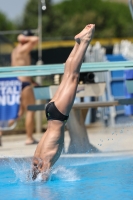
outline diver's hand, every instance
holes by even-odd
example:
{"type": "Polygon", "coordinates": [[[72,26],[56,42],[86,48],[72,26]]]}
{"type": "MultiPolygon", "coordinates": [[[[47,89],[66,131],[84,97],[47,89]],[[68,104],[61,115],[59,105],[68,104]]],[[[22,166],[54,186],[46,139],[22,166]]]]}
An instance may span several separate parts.
{"type": "Polygon", "coordinates": [[[46,163],[44,164],[42,160],[42,159],[35,157],[33,157],[32,166],[32,180],[37,180],[35,179],[39,176],[42,181],[47,181],[49,179],[50,171],[51,171],[48,167],[48,165],[46,168],[46,163]]]}

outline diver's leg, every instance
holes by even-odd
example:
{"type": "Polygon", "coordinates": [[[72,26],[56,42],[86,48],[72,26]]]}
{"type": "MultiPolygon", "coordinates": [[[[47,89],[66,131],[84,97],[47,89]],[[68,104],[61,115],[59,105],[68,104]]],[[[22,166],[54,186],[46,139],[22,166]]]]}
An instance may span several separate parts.
{"type": "Polygon", "coordinates": [[[85,34],[80,34],[80,44],[72,60],[71,59],[71,64],[69,67],[69,71],[68,69],[66,74],[66,71],[64,74],[62,86],[62,90],[60,90],[59,97],[58,99],[55,99],[55,104],[59,110],[61,112],[65,115],[68,115],[70,111],[73,104],[74,99],[76,94],[77,87],[79,79],[79,75],[82,62],[85,55],[85,53],[92,38],[94,31],[95,27],[94,25],[90,25],[85,29],[86,33],[82,32],[85,34]]]}
{"type": "MultiPolygon", "coordinates": [[[[72,63],[73,58],[77,59],[76,58],[76,53],[79,60],[80,60],[82,56],[82,60],[80,65],[81,65],[85,54],[87,48],[86,47],[85,52],[78,57],[77,50],[78,52],[80,42],[82,41],[86,41],[90,40],[91,41],[93,35],[93,31],[92,33],[90,32],[89,34],[88,30],[89,31],[91,26],[95,26],[91,24],[89,25],[88,25],[78,34],[74,37],[76,41],[76,42],[73,49],[68,58],[65,64],[65,66],[63,78],[61,83],[56,93],[52,99],[52,101],[56,101],[56,99],[60,98],[60,94],[62,93],[62,90],[64,90],[64,85],[66,85],[67,78],[64,76],[70,73],[71,61],[72,63]]],[[[80,53],[82,50],[80,50],[79,53],[80,55],[80,53]]],[[[79,48],[81,49],[81,47],[79,48]]],[[[88,48],[88,45],[87,46],[88,48]]],[[[78,61],[77,62],[78,64],[78,61]]]]}
{"type": "MultiPolygon", "coordinates": [[[[79,45],[76,41],[75,44],[69,56],[66,61],[64,70],[64,74],[67,74],[69,71],[69,67],[70,69],[71,62],[77,51],[79,47],[79,45]]],[[[54,101],[58,98],[59,98],[60,93],[62,90],[64,86],[66,80],[64,79],[64,75],[62,79],[62,80],[53,98],[52,97],[52,101],[54,101]]]]}
{"type": "Polygon", "coordinates": [[[71,64],[71,62],[77,51],[79,47],[79,45],[76,41],[74,45],[74,46],[69,56],[66,61],[65,65],[64,74],[68,72],[66,71],[69,71],[69,68],[71,64]]]}

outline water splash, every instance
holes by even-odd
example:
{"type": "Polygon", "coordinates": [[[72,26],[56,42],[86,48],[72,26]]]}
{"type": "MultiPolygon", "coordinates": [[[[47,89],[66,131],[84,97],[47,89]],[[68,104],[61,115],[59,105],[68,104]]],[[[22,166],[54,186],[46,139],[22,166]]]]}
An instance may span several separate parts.
{"type": "Polygon", "coordinates": [[[31,159],[27,159],[19,158],[20,159],[16,158],[18,159],[13,158],[9,158],[9,166],[11,167],[14,172],[16,176],[16,180],[24,183],[29,183],[33,182],[32,178],[31,163],[31,159]]]}
{"type": "MultiPolygon", "coordinates": [[[[7,158],[5,162],[6,166],[11,168],[13,171],[15,175],[15,180],[12,181],[15,182],[20,182],[25,184],[29,184],[45,182],[42,177],[43,177],[44,174],[42,173],[38,174],[37,178],[33,181],[32,176],[33,176],[32,169],[32,159],[20,158],[7,158]]],[[[67,168],[63,166],[58,166],[53,169],[52,169],[50,174],[49,177],[48,182],[53,181],[74,181],[79,180],[79,178],[76,172],[76,169],[68,168],[67,168]]]]}
{"type": "Polygon", "coordinates": [[[51,177],[51,181],[61,180],[62,181],[75,181],[80,180],[79,176],[77,174],[76,170],[71,168],[69,169],[65,168],[67,167],[61,166],[59,166],[53,170],[52,173],[51,177]]]}

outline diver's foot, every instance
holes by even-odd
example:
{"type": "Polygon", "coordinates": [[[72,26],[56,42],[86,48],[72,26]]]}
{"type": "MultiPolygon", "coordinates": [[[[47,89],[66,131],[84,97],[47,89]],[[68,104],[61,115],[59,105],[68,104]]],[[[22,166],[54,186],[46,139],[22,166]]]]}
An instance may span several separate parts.
{"type": "Polygon", "coordinates": [[[25,145],[30,145],[39,144],[37,143],[39,142],[34,139],[30,140],[32,139],[29,140],[28,138],[25,143],[25,145]]]}
{"type": "Polygon", "coordinates": [[[83,40],[87,40],[85,41],[90,42],[93,36],[95,29],[95,24],[90,24],[88,25],[78,34],[73,38],[77,41],[76,42],[80,44],[80,42],[83,40]]]}

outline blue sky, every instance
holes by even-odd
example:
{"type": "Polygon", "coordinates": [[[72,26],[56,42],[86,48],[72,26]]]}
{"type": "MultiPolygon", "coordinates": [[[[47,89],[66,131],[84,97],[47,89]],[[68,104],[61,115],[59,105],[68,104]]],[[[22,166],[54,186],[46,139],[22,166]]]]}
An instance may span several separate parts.
{"type": "MultiPolygon", "coordinates": [[[[17,17],[20,17],[23,12],[25,5],[26,4],[28,0],[0,0],[0,11],[1,11],[6,14],[7,17],[12,20],[17,20],[17,17]]],[[[53,3],[57,3],[58,2],[63,0],[53,0],[53,3]]]]}

